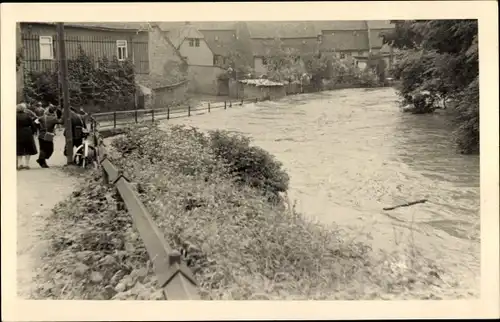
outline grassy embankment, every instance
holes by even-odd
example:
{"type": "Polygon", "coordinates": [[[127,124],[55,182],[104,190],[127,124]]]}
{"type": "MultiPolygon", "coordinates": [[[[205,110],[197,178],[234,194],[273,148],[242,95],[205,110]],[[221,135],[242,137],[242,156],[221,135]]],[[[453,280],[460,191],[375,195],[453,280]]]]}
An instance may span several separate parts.
{"type": "MultiPolygon", "coordinates": [[[[429,261],[410,243],[402,251],[391,254],[372,251],[369,246],[355,242],[340,229],[327,227],[308,221],[287,202],[285,197],[289,179],[278,162],[264,150],[250,146],[247,139],[220,132],[204,134],[194,129],[175,127],[163,132],[151,126],[147,128],[135,128],[114,142],[115,153],[114,164],[124,169],[171,246],[177,249],[183,247],[189,249],[188,264],[195,273],[203,299],[349,299],[434,298],[444,290],[454,288],[447,281],[446,273],[429,261]]],[[[55,208],[45,233],[52,244],[39,277],[38,296],[60,299],[162,299],[146,251],[129,215],[111,188],[103,185],[98,173],[92,173],[72,196],[55,208]]]]}

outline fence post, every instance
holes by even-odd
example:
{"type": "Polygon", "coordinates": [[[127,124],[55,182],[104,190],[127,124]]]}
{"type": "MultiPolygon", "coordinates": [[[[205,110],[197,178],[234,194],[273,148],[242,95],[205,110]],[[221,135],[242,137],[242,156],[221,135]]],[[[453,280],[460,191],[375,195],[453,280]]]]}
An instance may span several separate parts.
{"type": "Polygon", "coordinates": [[[189,104],[188,107],[188,117],[191,116],[191,108],[189,104]]]}
{"type": "Polygon", "coordinates": [[[243,101],[245,100],[241,99],[241,104],[239,105],[243,106],[243,101]]]}
{"type": "Polygon", "coordinates": [[[229,105],[230,109],[232,106],[232,102],[230,100],[229,105]]]}
{"type": "Polygon", "coordinates": [[[255,98],[255,103],[259,102],[258,101],[258,98],[255,98]]]}
{"type": "Polygon", "coordinates": [[[151,112],[152,117],[152,121],[154,124],[154,110],[153,108],[151,112]]]}
{"type": "Polygon", "coordinates": [[[224,102],[224,109],[228,108],[227,107],[227,104],[225,100],[224,102]]]}
{"type": "Polygon", "coordinates": [[[135,118],[135,123],[138,123],[138,112],[136,109],[134,114],[135,118]]]}
{"type": "Polygon", "coordinates": [[[208,111],[210,114],[211,109],[210,111],[210,101],[208,104],[208,111]]]}
{"type": "Polygon", "coordinates": [[[115,130],[116,128],[116,111],[114,111],[113,114],[113,126],[115,130]]]}
{"type": "Polygon", "coordinates": [[[170,106],[167,106],[167,120],[171,119],[170,118],[170,106]]]}

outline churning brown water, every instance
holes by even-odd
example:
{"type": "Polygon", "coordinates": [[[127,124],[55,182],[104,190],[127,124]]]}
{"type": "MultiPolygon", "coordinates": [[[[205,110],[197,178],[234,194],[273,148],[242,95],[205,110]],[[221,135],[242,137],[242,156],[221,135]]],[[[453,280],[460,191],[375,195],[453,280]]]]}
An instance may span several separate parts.
{"type": "Polygon", "coordinates": [[[426,256],[438,261],[448,269],[461,276],[461,280],[472,286],[479,282],[479,239],[480,233],[479,156],[462,156],[455,152],[451,136],[450,117],[442,114],[426,115],[413,115],[400,112],[397,103],[397,96],[393,88],[378,89],[352,89],[291,96],[281,100],[247,104],[192,117],[169,120],[170,124],[184,124],[206,129],[224,129],[249,135],[255,144],[275,155],[284,165],[291,178],[289,195],[297,204],[297,210],[325,224],[336,224],[361,241],[368,239],[372,247],[392,250],[402,243],[408,244],[409,239],[421,248],[426,256]],[[381,209],[420,199],[428,199],[428,203],[387,211],[381,209]]]}

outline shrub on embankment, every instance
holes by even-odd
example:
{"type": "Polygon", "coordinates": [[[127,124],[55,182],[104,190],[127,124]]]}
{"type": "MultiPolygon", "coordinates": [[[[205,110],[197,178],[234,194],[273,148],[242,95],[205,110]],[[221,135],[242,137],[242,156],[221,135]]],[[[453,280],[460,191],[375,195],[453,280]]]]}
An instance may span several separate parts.
{"type": "MultiPolygon", "coordinates": [[[[169,244],[174,248],[188,250],[187,261],[194,273],[203,299],[358,299],[404,297],[432,298],[432,285],[440,285],[442,272],[414,252],[381,255],[374,252],[366,245],[345,240],[342,230],[328,228],[309,221],[291,207],[269,199],[269,193],[278,194],[287,188],[288,178],[275,160],[263,150],[250,147],[245,139],[234,138],[226,133],[218,132],[208,135],[193,129],[172,127],[165,131],[151,127],[133,129],[113,143],[116,154],[113,163],[124,170],[128,178],[135,183],[141,199],[150,212],[169,244]],[[246,156],[243,161],[228,162],[231,158],[246,156]]],[[[146,251],[132,225],[131,217],[124,209],[111,188],[102,185],[96,173],[89,175],[80,189],[55,209],[46,231],[51,243],[40,279],[39,296],[63,299],[92,299],[96,297],[104,299],[160,299],[160,294],[149,264],[146,251]]]]}

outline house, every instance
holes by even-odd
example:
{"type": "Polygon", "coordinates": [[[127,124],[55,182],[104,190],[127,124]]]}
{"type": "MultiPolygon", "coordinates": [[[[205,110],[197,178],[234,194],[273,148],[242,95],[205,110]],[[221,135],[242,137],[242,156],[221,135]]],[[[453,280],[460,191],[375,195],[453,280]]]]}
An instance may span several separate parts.
{"type": "Polygon", "coordinates": [[[358,21],[332,21],[316,22],[317,28],[321,30],[321,37],[320,51],[323,53],[329,53],[341,59],[347,59],[352,58],[359,68],[365,68],[369,53],[381,53],[389,66],[391,61],[389,57],[391,55],[389,46],[383,46],[381,35],[382,32],[394,28],[394,25],[387,20],[364,21],[360,20],[358,21]]]}
{"type": "MultiPolygon", "coordinates": [[[[257,22],[254,21],[246,23],[249,32],[252,52],[253,56],[253,67],[256,74],[267,74],[267,59],[272,53],[272,48],[276,46],[278,41],[281,48],[285,50],[295,50],[302,54],[318,52],[319,47],[318,36],[319,32],[313,22],[302,21],[257,22]]],[[[300,59],[298,63],[303,63],[300,59]]]]}
{"type": "MultiPolygon", "coordinates": [[[[149,74],[148,43],[148,33],[145,27],[146,23],[135,22],[79,23],[65,23],[65,37],[66,55],[69,60],[76,58],[79,46],[96,60],[105,58],[111,59],[116,56],[120,60],[131,60],[134,64],[136,74],[145,75],[149,74]]],[[[20,26],[24,58],[24,67],[30,70],[42,71],[56,68],[57,47],[56,24],[43,22],[22,22],[20,26]]]]}
{"type": "MultiPolygon", "coordinates": [[[[78,54],[78,49],[81,48],[93,58],[95,62],[103,58],[113,59],[115,57],[120,61],[129,60],[134,64],[135,76],[139,96],[135,99],[145,99],[144,105],[139,102],[138,106],[149,106],[153,104],[158,108],[164,107],[168,102],[181,101],[185,95],[186,71],[182,69],[186,62],[179,52],[155,23],[141,22],[103,22],[97,23],[64,23],[66,53],[68,60],[74,59],[78,54]]],[[[57,40],[55,23],[25,22],[20,24],[21,34],[21,40],[24,56],[24,68],[28,70],[54,70],[57,62],[57,40]]]]}
{"type": "Polygon", "coordinates": [[[238,39],[236,27],[237,23],[203,22],[186,22],[182,24],[176,22],[160,23],[159,25],[166,33],[168,38],[186,61],[188,65],[189,88],[192,92],[215,95],[228,95],[228,81],[219,79],[219,75],[224,74],[226,70],[227,59],[231,52],[237,48],[238,39]]]}

